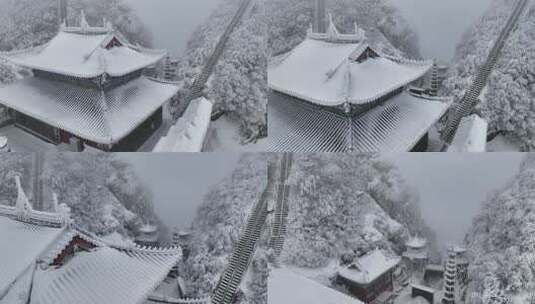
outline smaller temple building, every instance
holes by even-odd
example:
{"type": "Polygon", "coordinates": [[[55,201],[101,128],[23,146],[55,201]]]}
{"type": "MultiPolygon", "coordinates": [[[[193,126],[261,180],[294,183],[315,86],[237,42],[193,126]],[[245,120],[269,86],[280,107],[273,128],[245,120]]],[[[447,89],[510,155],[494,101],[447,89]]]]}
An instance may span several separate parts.
{"type": "Polygon", "coordinates": [[[413,273],[421,273],[423,274],[425,266],[428,264],[428,258],[427,241],[425,238],[415,237],[411,237],[406,243],[406,250],[403,254],[403,261],[409,268],[413,273]]]}
{"type": "Polygon", "coordinates": [[[386,301],[392,294],[394,290],[393,281],[393,272],[400,262],[400,258],[388,256],[382,250],[375,250],[359,258],[349,266],[339,270],[336,279],[338,284],[346,287],[351,294],[365,303],[375,303],[376,300],[379,303],[384,300],[386,301]]]}
{"type": "Polygon", "coordinates": [[[120,32],[116,31],[111,24],[105,21],[102,27],[90,27],[82,11],[79,26],[74,27],[62,25],[58,34],[45,44],[29,49],[0,53],[0,58],[21,67],[31,70],[33,75],[7,86],[0,88],[0,104],[8,109],[10,119],[18,127],[46,141],[57,145],[64,144],[77,151],[90,147],[105,151],[130,152],[137,151],[162,125],[168,102],[179,91],[177,86],[148,78],[144,76],[145,69],[158,63],[167,55],[165,51],[148,49],[129,43],[120,32]]]}
{"type": "Polygon", "coordinates": [[[135,243],[141,246],[144,246],[155,247],[159,246],[159,231],[157,226],[149,224],[144,224],[146,225],[143,225],[139,228],[138,233],[135,239],[135,243]]]}

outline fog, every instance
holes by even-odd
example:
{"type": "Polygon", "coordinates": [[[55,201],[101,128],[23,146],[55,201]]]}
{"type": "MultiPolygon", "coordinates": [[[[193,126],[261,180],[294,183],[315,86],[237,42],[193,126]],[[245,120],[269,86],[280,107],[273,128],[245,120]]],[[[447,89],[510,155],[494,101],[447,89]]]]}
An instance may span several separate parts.
{"type": "Polygon", "coordinates": [[[202,203],[204,195],[216,184],[231,173],[235,168],[240,157],[240,154],[220,153],[215,154],[207,153],[126,153],[119,154],[121,158],[132,164],[136,172],[144,183],[150,187],[154,194],[154,204],[158,215],[169,228],[177,227],[182,228],[188,228],[194,219],[198,206],[202,203]]]}
{"type": "Polygon", "coordinates": [[[441,248],[448,245],[462,243],[464,237],[471,225],[473,217],[479,213],[482,201],[493,191],[502,188],[517,172],[524,155],[520,153],[448,154],[408,154],[402,154],[385,156],[386,159],[397,165],[409,184],[419,191],[421,202],[422,215],[431,228],[435,230],[441,248]]]}
{"type": "Polygon", "coordinates": [[[143,22],[151,31],[153,35],[153,46],[156,48],[167,49],[172,56],[179,57],[183,52],[190,37],[197,27],[206,21],[209,16],[220,2],[222,0],[126,0],[135,10],[143,22]]]}
{"type": "Polygon", "coordinates": [[[401,13],[408,21],[419,37],[422,54],[425,58],[436,58],[447,63],[453,58],[456,46],[460,40],[464,32],[478,20],[489,6],[492,0],[450,0],[446,1],[432,0],[390,0],[394,5],[400,9],[401,13]]]}

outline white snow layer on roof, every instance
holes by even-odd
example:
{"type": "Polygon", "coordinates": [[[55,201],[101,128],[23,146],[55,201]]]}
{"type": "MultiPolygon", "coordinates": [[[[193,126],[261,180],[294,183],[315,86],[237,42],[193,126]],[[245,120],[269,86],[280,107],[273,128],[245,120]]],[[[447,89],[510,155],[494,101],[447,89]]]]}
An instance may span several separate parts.
{"type": "Polygon", "coordinates": [[[348,118],[303,103],[290,96],[275,92],[271,94],[268,106],[269,116],[268,122],[270,133],[269,139],[270,143],[269,150],[273,152],[294,152],[298,153],[323,152],[345,152],[349,151],[348,137],[350,128],[352,133],[352,144],[354,152],[406,152],[411,150],[428,131],[444,114],[451,105],[451,100],[430,100],[416,97],[404,92],[389,100],[382,105],[372,109],[361,117],[353,118],[350,127],[348,118]]]}
{"type": "Polygon", "coordinates": [[[9,286],[21,276],[28,267],[33,267],[33,265],[45,252],[50,244],[60,236],[64,230],[60,228],[41,227],[13,220],[4,216],[0,216],[0,298],[9,286]]]}
{"type": "Polygon", "coordinates": [[[418,237],[412,237],[407,241],[406,246],[410,247],[419,248],[426,246],[427,242],[428,241],[424,238],[418,237]]]}
{"type": "Polygon", "coordinates": [[[179,254],[173,251],[167,253],[159,252],[152,252],[140,250],[122,251],[107,247],[99,247],[91,252],[79,253],[60,268],[56,269],[52,267],[45,270],[38,268],[35,275],[32,293],[32,303],[47,304],[65,304],[70,303],[85,304],[108,303],[140,303],[154,290],[167,275],[170,270],[179,259],[179,254]]]}
{"type": "Polygon", "coordinates": [[[380,276],[394,267],[400,262],[400,258],[396,257],[390,257],[386,255],[380,250],[375,250],[359,258],[357,262],[348,267],[340,269],[338,273],[341,276],[356,283],[365,285],[370,283],[377,279],[380,276]]]}
{"type": "Polygon", "coordinates": [[[168,133],[160,139],[152,152],[202,152],[206,136],[208,132],[210,124],[213,105],[212,102],[204,98],[200,98],[191,102],[184,114],[170,129],[168,133]]]}
{"type": "Polygon", "coordinates": [[[360,63],[354,61],[350,63],[349,58],[358,57],[368,46],[364,43],[334,43],[310,39],[306,39],[278,64],[270,64],[268,71],[269,88],[314,103],[327,106],[335,106],[340,105],[348,101],[354,104],[360,104],[373,101],[380,97],[412,82],[420,78],[430,70],[433,64],[431,61],[413,62],[398,62],[390,58],[381,57],[377,58],[370,58],[360,63]]]}
{"type": "Polygon", "coordinates": [[[114,33],[98,34],[75,33],[60,31],[53,39],[43,46],[24,51],[17,51],[0,55],[5,59],[22,66],[80,78],[90,78],[99,76],[105,73],[111,76],[121,76],[143,68],[158,62],[166,55],[166,51],[142,50],[130,46],[127,42],[121,41],[123,45],[106,49],[106,44],[114,38],[119,39],[114,33]]]}
{"type": "Polygon", "coordinates": [[[178,88],[173,85],[160,83],[141,77],[108,91],[102,91],[98,89],[82,87],[60,81],[48,80],[36,77],[31,77],[0,89],[0,104],[59,128],[87,140],[102,144],[115,144],[131,132],[178,92],[178,88]]]}
{"type": "Polygon", "coordinates": [[[329,288],[300,275],[294,273],[289,270],[276,268],[271,270],[268,280],[268,304],[279,304],[283,303],[302,304],[358,304],[362,302],[333,289],[329,288]]]}
{"type": "Polygon", "coordinates": [[[447,152],[486,152],[488,124],[485,120],[475,114],[470,116],[469,116],[462,119],[454,139],[447,152]]]}

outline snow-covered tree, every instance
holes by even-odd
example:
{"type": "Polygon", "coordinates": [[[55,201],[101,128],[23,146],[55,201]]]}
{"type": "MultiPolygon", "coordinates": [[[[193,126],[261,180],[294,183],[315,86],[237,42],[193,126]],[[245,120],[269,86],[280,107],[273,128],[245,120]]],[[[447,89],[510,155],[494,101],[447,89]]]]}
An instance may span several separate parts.
{"type": "MultiPolygon", "coordinates": [[[[253,0],[251,5],[232,34],[209,82],[207,93],[211,100],[215,103],[215,107],[224,111],[234,120],[241,124],[240,132],[243,142],[249,142],[261,137],[265,137],[267,132],[266,111],[267,104],[266,45],[266,29],[265,0],[253,0]]],[[[219,39],[231,21],[242,2],[241,0],[224,0],[204,24],[197,29],[190,40],[180,64],[178,79],[184,82],[184,90],[178,95],[184,97],[188,89],[213,51],[219,39]]]]}
{"type": "MultiPolygon", "coordinates": [[[[353,31],[355,22],[367,30],[367,37],[375,48],[386,53],[395,54],[403,53],[409,57],[416,58],[420,57],[417,36],[409,27],[406,21],[392,5],[383,0],[365,0],[361,1],[345,0],[333,0],[329,2],[327,10],[332,13],[336,24],[342,32],[348,33],[353,31]]],[[[275,0],[267,2],[268,28],[268,41],[269,53],[275,56],[290,50],[303,40],[313,20],[314,1],[308,0],[275,0]]]]}
{"type": "Polygon", "coordinates": [[[284,263],[304,267],[322,267],[332,260],[351,262],[357,256],[376,248],[384,249],[401,255],[405,241],[411,235],[426,236],[433,245],[434,237],[421,218],[418,207],[418,198],[406,185],[395,168],[379,159],[376,155],[361,154],[357,155],[322,154],[309,154],[307,155],[296,155],[290,180],[293,186],[290,196],[290,209],[287,238],[281,259],[284,263]]]}
{"type": "MultiPolygon", "coordinates": [[[[232,174],[217,185],[205,196],[204,202],[199,209],[192,226],[193,237],[191,243],[191,253],[181,266],[181,271],[187,279],[188,296],[195,297],[210,295],[217,283],[221,274],[228,265],[228,259],[234,248],[240,236],[241,230],[245,225],[248,217],[253,207],[258,201],[267,181],[267,164],[266,160],[269,156],[265,154],[245,154],[232,174]]],[[[254,264],[250,269],[253,279],[247,285],[252,291],[240,297],[240,303],[257,303],[267,291],[262,288],[265,264],[267,260],[261,248],[256,255],[254,264]],[[255,273],[257,269],[261,273],[255,273]]]]}
{"type": "Polygon", "coordinates": [[[533,248],[535,241],[534,227],[535,223],[535,170],[535,157],[529,155],[525,159],[517,176],[501,189],[492,194],[485,203],[480,214],[476,217],[466,239],[472,260],[469,270],[469,293],[474,293],[476,297],[481,297],[484,303],[506,303],[513,296],[518,296],[527,299],[529,292],[535,289],[535,252],[533,248]],[[493,297],[501,300],[497,302],[487,302],[493,297]]]}
{"type": "MultiPolygon", "coordinates": [[[[489,133],[494,134],[499,132],[515,137],[521,144],[523,150],[529,151],[535,148],[535,114],[533,101],[535,97],[535,42],[535,24],[533,20],[535,16],[535,6],[534,2],[528,2],[526,11],[519,21],[518,27],[509,38],[486,87],[481,97],[482,102],[478,105],[476,111],[489,122],[489,133]]],[[[466,32],[458,45],[453,65],[448,74],[443,94],[454,96],[457,101],[461,99],[474,78],[478,67],[482,64],[517,2],[513,0],[494,0],[482,18],[477,22],[466,32]]]]}

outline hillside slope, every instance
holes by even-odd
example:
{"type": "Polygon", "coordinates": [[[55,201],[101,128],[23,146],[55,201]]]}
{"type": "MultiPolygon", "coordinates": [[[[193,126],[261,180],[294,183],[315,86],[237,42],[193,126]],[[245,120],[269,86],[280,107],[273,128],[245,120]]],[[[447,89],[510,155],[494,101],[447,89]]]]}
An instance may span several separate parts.
{"type": "MultiPolygon", "coordinates": [[[[267,79],[266,72],[267,67],[265,31],[266,27],[264,6],[265,0],[253,0],[242,20],[230,37],[223,54],[215,68],[207,90],[208,97],[216,103],[216,107],[226,112],[232,120],[237,121],[240,127],[240,134],[243,142],[248,142],[267,135],[266,110],[267,105],[266,88],[267,79]]],[[[207,59],[211,54],[219,39],[235,14],[242,0],[224,0],[207,20],[194,32],[189,41],[184,55],[180,63],[178,80],[184,82],[186,90],[182,91],[180,96],[185,96],[196,75],[200,72],[207,59]]]]}
{"type": "Polygon", "coordinates": [[[421,217],[418,205],[418,198],[402,179],[396,168],[380,160],[376,156],[363,154],[357,155],[348,155],[312,154],[296,156],[293,172],[290,177],[293,186],[290,196],[290,208],[288,234],[281,259],[285,264],[309,268],[317,268],[327,266],[331,261],[350,260],[373,249],[378,248],[400,255],[406,240],[411,236],[425,236],[434,247],[434,236],[421,217]]]}
{"type": "MultiPolygon", "coordinates": [[[[193,237],[191,244],[191,252],[188,258],[181,267],[187,282],[188,296],[195,297],[210,295],[217,283],[221,274],[227,266],[227,260],[239,238],[241,230],[244,226],[253,207],[258,201],[267,181],[267,166],[265,154],[246,154],[240,161],[237,168],[232,174],[217,185],[206,195],[192,226],[193,237]]],[[[239,303],[261,303],[266,291],[266,258],[262,244],[255,256],[255,261],[250,269],[251,277],[241,286],[250,291],[245,295],[241,295],[239,303]]]]}
{"type": "Polygon", "coordinates": [[[489,197],[483,206],[481,214],[476,217],[466,239],[472,260],[469,270],[469,276],[470,284],[468,292],[470,303],[493,303],[499,304],[506,303],[519,303],[530,304],[535,303],[535,253],[535,190],[535,156],[529,155],[525,159],[517,176],[507,185],[489,197]],[[492,298],[497,299],[492,302],[492,298]]]}
{"type": "MultiPolygon", "coordinates": [[[[535,2],[531,1],[519,23],[517,30],[513,32],[508,41],[486,88],[481,96],[482,102],[476,109],[489,123],[489,133],[501,132],[511,136],[520,141],[521,149],[528,151],[535,149],[535,114],[533,101],[535,96],[535,2]]],[[[493,42],[498,36],[511,12],[516,0],[494,0],[482,18],[477,22],[466,32],[457,47],[456,55],[445,83],[444,94],[452,95],[459,101],[475,76],[476,68],[482,64],[490,50],[493,42]]]]}
{"type": "MultiPolygon", "coordinates": [[[[138,227],[145,223],[154,223],[159,225],[162,233],[162,241],[166,241],[166,229],[160,222],[154,211],[151,192],[137,177],[130,165],[119,160],[113,154],[88,154],[63,153],[45,155],[42,178],[44,187],[44,209],[49,211],[52,207],[52,193],[57,194],[59,203],[66,203],[71,209],[74,223],[86,230],[103,236],[117,232],[126,237],[134,237],[138,227]]],[[[16,153],[0,154],[0,204],[14,205],[16,198],[16,188],[12,178],[12,172],[21,174],[24,186],[28,195],[32,200],[33,155],[16,153]]]]}

